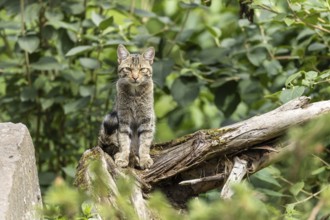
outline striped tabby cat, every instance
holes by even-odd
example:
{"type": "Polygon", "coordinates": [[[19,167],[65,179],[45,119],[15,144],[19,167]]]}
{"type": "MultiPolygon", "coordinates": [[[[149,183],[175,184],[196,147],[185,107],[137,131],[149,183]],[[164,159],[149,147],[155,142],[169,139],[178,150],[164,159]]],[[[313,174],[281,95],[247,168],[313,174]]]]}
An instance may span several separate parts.
{"type": "Polygon", "coordinates": [[[143,169],[149,168],[153,163],[149,153],[155,130],[155,118],[153,105],[154,103],[153,95],[152,66],[155,53],[154,48],[148,48],[141,54],[131,54],[123,45],[119,45],[117,50],[118,62],[118,80],[116,84],[117,95],[115,107],[111,113],[105,116],[100,130],[99,141],[99,145],[115,159],[115,163],[121,167],[126,167],[131,163],[138,166],[143,169]]]}

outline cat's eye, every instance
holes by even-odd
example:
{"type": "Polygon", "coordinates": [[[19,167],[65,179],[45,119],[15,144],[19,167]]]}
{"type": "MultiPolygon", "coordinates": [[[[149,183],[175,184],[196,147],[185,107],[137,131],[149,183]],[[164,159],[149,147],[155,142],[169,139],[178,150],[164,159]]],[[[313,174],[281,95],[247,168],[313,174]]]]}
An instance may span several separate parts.
{"type": "Polygon", "coordinates": [[[148,69],[146,68],[142,68],[139,70],[143,73],[147,73],[148,71],[148,69]]]}
{"type": "Polygon", "coordinates": [[[128,67],[124,67],[123,70],[125,72],[131,72],[131,68],[128,67]]]}

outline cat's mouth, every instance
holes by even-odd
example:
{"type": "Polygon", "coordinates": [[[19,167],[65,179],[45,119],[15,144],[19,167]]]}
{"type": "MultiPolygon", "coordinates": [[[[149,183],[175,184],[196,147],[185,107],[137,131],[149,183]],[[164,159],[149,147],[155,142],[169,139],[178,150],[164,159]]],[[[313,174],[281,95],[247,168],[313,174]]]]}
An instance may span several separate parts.
{"type": "Polygon", "coordinates": [[[141,82],[138,80],[131,80],[128,82],[132,85],[136,85],[135,86],[140,84],[141,82]]]}

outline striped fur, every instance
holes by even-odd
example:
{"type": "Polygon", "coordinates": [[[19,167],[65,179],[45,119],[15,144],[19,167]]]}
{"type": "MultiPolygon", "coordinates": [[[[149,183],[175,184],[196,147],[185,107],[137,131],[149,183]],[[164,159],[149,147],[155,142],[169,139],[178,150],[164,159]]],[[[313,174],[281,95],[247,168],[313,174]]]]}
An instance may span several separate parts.
{"type": "Polygon", "coordinates": [[[149,48],[142,54],[130,54],[123,45],[119,45],[117,50],[118,62],[118,80],[116,84],[117,93],[115,106],[113,112],[109,114],[105,117],[100,130],[99,141],[99,145],[115,159],[115,163],[121,167],[127,167],[129,164],[133,166],[136,165],[143,169],[149,168],[153,163],[149,153],[155,130],[155,117],[153,105],[154,102],[153,97],[152,65],[155,53],[153,48],[149,48]]]}

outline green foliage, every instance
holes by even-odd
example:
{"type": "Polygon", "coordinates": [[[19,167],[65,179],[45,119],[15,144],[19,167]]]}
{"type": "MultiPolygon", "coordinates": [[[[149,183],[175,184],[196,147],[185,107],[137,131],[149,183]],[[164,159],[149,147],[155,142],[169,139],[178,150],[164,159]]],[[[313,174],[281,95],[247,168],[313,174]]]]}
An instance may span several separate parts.
{"type": "Polygon", "coordinates": [[[153,192],[148,202],[148,204],[150,208],[152,211],[152,213],[160,219],[180,219],[180,218],[184,219],[184,216],[179,214],[179,212],[171,207],[171,206],[163,194],[159,192],[153,192]]]}
{"type": "MultiPolygon", "coordinates": [[[[47,205],[44,207],[43,214],[44,219],[59,219],[63,220],[68,219],[73,219],[77,217],[79,212],[87,217],[91,215],[91,212],[86,203],[81,203],[85,200],[83,198],[84,196],[75,189],[67,185],[62,179],[58,178],[55,182],[53,186],[48,190],[46,196],[44,197],[44,201],[47,205]]],[[[84,218],[87,219],[89,218],[84,218]]]]}
{"type": "Polygon", "coordinates": [[[291,129],[288,135],[289,140],[295,145],[294,151],[289,155],[278,163],[276,167],[272,166],[266,168],[253,175],[250,180],[253,185],[259,192],[263,193],[269,204],[275,208],[282,211],[286,219],[308,219],[312,214],[312,210],[315,210],[315,217],[321,218],[329,215],[328,204],[329,198],[323,197],[330,189],[329,181],[330,175],[329,171],[330,167],[329,159],[330,130],[330,126],[328,122],[330,119],[330,115],[322,117],[303,126],[291,129]],[[283,211],[283,205],[285,208],[283,211]]]}
{"type": "Polygon", "coordinates": [[[255,219],[259,220],[266,219],[277,219],[277,216],[279,216],[280,212],[271,207],[267,207],[262,201],[259,195],[246,184],[240,184],[233,187],[235,194],[232,199],[223,201],[218,198],[211,202],[207,202],[197,199],[191,201],[190,206],[190,214],[188,219],[192,219],[197,220],[201,219],[214,220],[221,218],[222,219],[243,219],[255,219]]]}
{"type": "MultiPolygon", "coordinates": [[[[314,101],[329,99],[329,73],[330,11],[329,1],[319,0],[253,1],[250,7],[255,10],[254,23],[239,18],[239,5],[237,1],[200,1],[158,0],[117,1],[95,0],[43,1],[5,0],[0,2],[0,121],[24,122],[28,127],[35,144],[42,187],[47,187],[57,175],[72,177],[72,169],[83,151],[96,144],[99,126],[103,116],[112,108],[116,75],[116,48],[119,43],[127,45],[130,50],[138,50],[153,45],[157,52],[154,67],[154,80],[156,84],[155,101],[157,120],[156,142],[166,140],[203,128],[217,127],[267,111],[300,95],[309,95],[314,101]]],[[[307,138],[303,134],[311,134],[305,151],[293,154],[297,157],[314,153],[305,160],[288,161],[273,169],[267,169],[254,177],[257,183],[268,187],[260,191],[271,197],[270,202],[290,219],[307,216],[302,212],[313,208],[317,200],[325,202],[323,207],[330,206],[323,196],[329,194],[328,190],[322,191],[317,199],[307,200],[302,206],[289,204],[286,199],[288,195],[292,198],[303,199],[316,191],[328,181],[328,144],[315,145],[314,135],[322,141],[326,134],[316,128],[318,133],[308,130],[293,132],[292,138],[307,138]],[[300,169],[294,170],[292,175],[286,173],[299,165],[300,169]],[[291,183],[286,187],[284,179],[291,183]]],[[[75,205],[75,212],[82,209],[75,205]]]]}

